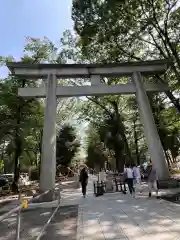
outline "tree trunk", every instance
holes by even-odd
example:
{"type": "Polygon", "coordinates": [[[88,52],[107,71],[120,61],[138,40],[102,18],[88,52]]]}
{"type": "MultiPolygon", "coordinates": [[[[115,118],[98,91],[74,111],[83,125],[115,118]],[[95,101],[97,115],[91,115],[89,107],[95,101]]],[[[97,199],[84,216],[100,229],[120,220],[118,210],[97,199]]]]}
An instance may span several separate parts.
{"type": "MultiPolygon", "coordinates": [[[[15,147],[14,164],[14,179],[12,185],[12,191],[14,192],[18,192],[18,183],[20,167],[18,167],[19,162],[19,158],[22,152],[22,147],[21,134],[20,130],[21,118],[22,117],[21,114],[23,103],[22,99],[19,96],[18,98],[18,103],[16,119],[17,120],[16,124],[15,135],[15,147]]],[[[23,78],[21,87],[24,88],[25,86],[25,81],[23,78]]]]}
{"type": "MultiPolygon", "coordinates": [[[[165,92],[166,95],[170,100],[178,112],[180,113],[180,103],[179,99],[178,99],[173,95],[172,91],[169,90],[165,92]]],[[[166,83],[162,78],[157,75],[156,74],[156,79],[160,81],[162,83],[166,83]]]]}
{"type": "Polygon", "coordinates": [[[136,157],[137,165],[141,165],[140,164],[139,149],[138,148],[138,139],[136,129],[136,121],[134,121],[134,141],[135,145],[136,157]]]}
{"type": "Polygon", "coordinates": [[[126,152],[129,158],[129,162],[131,163],[133,162],[132,159],[131,153],[127,139],[125,133],[125,129],[124,124],[119,113],[119,111],[118,107],[117,102],[111,102],[111,103],[114,108],[116,114],[117,128],[117,132],[119,132],[119,133],[123,139],[125,148],[125,152],[126,152]]]}
{"type": "Polygon", "coordinates": [[[42,158],[42,141],[43,133],[43,129],[40,130],[40,135],[39,148],[40,157],[39,162],[39,177],[40,175],[41,164],[42,158]]]}
{"type": "Polygon", "coordinates": [[[165,154],[168,165],[169,168],[171,165],[169,157],[166,151],[165,150],[165,154]]]}
{"type": "Polygon", "coordinates": [[[166,91],[165,93],[167,96],[171,101],[176,109],[179,113],[180,115],[180,103],[179,99],[176,99],[171,91],[166,91]]]}
{"type": "Polygon", "coordinates": [[[6,165],[4,159],[4,153],[5,145],[5,141],[4,139],[3,147],[2,147],[1,160],[3,160],[4,167],[4,171],[3,171],[5,175],[6,173],[6,165]]]}
{"type": "Polygon", "coordinates": [[[20,171],[20,167],[18,167],[19,161],[19,157],[21,154],[21,144],[22,146],[21,140],[20,138],[18,128],[16,131],[15,142],[16,150],[15,148],[14,164],[14,179],[12,185],[12,191],[16,193],[18,192],[18,183],[20,171]]]}
{"type": "Polygon", "coordinates": [[[125,161],[123,154],[122,156],[122,152],[120,152],[117,148],[115,152],[116,165],[116,169],[117,171],[122,173],[124,171],[124,167],[125,161]]]}
{"type": "Polygon", "coordinates": [[[125,153],[126,153],[128,157],[127,161],[129,162],[127,163],[133,164],[133,161],[130,148],[129,149],[129,144],[125,134],[125,132],[122,137],[123,137],[124,145],[125,149],[125,153]]]}

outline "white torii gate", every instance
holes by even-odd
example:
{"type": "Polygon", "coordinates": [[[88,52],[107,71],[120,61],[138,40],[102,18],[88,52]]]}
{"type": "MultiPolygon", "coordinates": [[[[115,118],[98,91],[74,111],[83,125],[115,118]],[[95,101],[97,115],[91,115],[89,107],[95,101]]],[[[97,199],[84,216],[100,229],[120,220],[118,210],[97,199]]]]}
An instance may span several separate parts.
{"type": "Polygon", "coordinates": [[[35,88],[19,88],[18,94],[22,97],[33,97],[46,98],[46,105],[44,119],[44,126],[42,146],[42,155],[40,181],[40,187],[41,191],[53,190],[55,186],[56,162],[56,113],[57,97],[92,96],[114,95],[125,94],[136,94],[139,111],[142,123],[144,127],[144,133],[146,137],[149,152],[153,163],[157,171],[160,180],[165,180],[169,178],[169,173],[163,150],[161,143],[154,120],[152,112],[146,92],[163,92],[168,90],[168,86],[162,83],[148,84],[143,83],[143,76],[146,75],[162,74],[166,71],[168,62],[165,60],[158,60],[154,61],[126,63],[108,64],[103,65],[99,64],[95,64],[91,65],[87,64],[41,64],[11,63],[7,64],[8,67],[13,74],[32,79],[47,79],[47,83],[45,87],[35,88]],[[91,82],[91,86],[61,86],[57,85],[57,78],[90,78],[91,82]],[[101,83],[100,78],[103,77],[111,77],[113,76],[131,76],[132,82],[125,84],[121,84],[109,86],[101,83]]]}

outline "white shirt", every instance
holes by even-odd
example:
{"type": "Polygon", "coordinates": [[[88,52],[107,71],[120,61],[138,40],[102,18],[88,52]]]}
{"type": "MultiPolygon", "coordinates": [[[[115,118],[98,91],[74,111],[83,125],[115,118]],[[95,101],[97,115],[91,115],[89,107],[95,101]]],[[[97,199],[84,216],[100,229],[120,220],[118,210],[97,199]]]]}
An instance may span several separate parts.
{"type": "Polygon", "coordinates": [[[130,168],[126,168],[125,170],[127,174],[127,178],[133,178],[133,170],[130,168]]]}
{"type": "Polygon", "coordinates": [[[139,167],[133,167],[133,170],[135,178],[138,178],[136,179],[141,178],[140,169],[139,167]]]}
{"type": "Polygon", "coordinates": [[[103,170],[102,172],[99,172],[99,181],[106,181],[106,174],[103,170]]]}

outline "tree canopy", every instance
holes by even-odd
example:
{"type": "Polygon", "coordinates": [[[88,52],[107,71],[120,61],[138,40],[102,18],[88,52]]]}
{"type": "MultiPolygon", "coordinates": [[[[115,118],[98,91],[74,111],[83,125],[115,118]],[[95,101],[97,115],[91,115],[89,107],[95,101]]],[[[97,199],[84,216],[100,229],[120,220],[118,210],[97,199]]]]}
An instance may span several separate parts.
{"type": "Polygon", "coordinates": [[[60,130],[59,135],[57,136],[56,155],[56,162],[58,166],[61,165],[66,167],[70,165],[75,155],[78,151],[80,144],[77,138],[76,129],[73,127],[69,125],[64,125],[60,130]]]}
{"type": "MultiPolygon", "coordinates": [[[[41,157],[41,148],[43,132],[44,104],[45,103],[43,99],[38,100],[34,98],[25,99],[18,96],[18,87],[35,87],[40,86],[43,84],[42,80],[35,81],[19,77],[14,77],[9,73],[7,77],[1,79],[0,84],[0,122],[1,126],[0,133],[0,151],[1,159],[4,160],[4,172],[14,172],[14,187],[17,182],[19,167],[20,163],[21,172],[23,170],[28,171],[28,168],[34,166],[39,169],[41,157]]],[[[24,48],[24,54],[21,58],[21,61],[30,64],[46,62],[59,62],[64,59],[59,58],[56,47],[48,38],[38,39],[29,37],[26,41],[26,44],[24,48]]],[[[57,129],[59,129],[65,122],[73,119],[75,114],[70,110],[78,104],[78,100],[72,98],[70,99],[58,100],[57,111],[57,129]]],[[[8,57],[4,56],[0,58],[2,66],[9,62],[14,61],[13,57],[8,57]]]]}
{"type": "MultiPolygon", "coordinates": [[[[73,0],[72,17],[74,24],[74,28],[77,34],[76,48],[81,52],[88,62],[110,63],[117,62],[142,61],[160,59],[169,59],[170,63],[169,69],[165,75],[156,75],[143,79],[148,82],[168,82],[170,89],[163,94],[148,94],[155,120],[168,163],[171,161],[169,155],[178,155],[177,146],[180,124],[179,126],[180,103],[179,99],[180,95],[180,83],[179,78],[180,70],[180,58],[179,37],[180,33],[179,26],[180,8],[177,0],[171,0],[163,1],[159,0],[141,1],[119,1],[115,0],[111,1],[89,1],[73,0]],[[170,120],[167,116],[171,115],[173,110],[174,115],[170,120]]],[[[147,153],[147,148],[142,129],[135,98],[131,96],[127,98],[122,96],[116,97],[110,97],[100,98],[89,98],[88,111],[84,112],[90,122],[105,123],[101,129],[107,130],[111,126],[112,122],[115,129],[113,136],[114,145],[119,131],[119,139],[122,139],[122,145],[118,141],[118,146],[122,146],[121,159],[123,159],[122,152],[126,153],[131,160],[135,160],[139,163],[141,158],[147,153]],[[104,120],[104,110],[108,116],[109,123],[107,128],[107,116],[104,120]],[[113,122],[117,118],[117,123],[113,122]],[[100,115],[99,108],[102,110],[100,115]],[[114,115],[112,119],[112,111],[114,115]]],[[[130,79],[120,78],[109,78],[104,80],[104,84],[115,84],[128,82],[130,79]]],[[[112,149],[112,145],[108,146],[106,137],[106,146],[112,149]]],[[[102,138],[102,130],[100,134],[102,138]]]]}

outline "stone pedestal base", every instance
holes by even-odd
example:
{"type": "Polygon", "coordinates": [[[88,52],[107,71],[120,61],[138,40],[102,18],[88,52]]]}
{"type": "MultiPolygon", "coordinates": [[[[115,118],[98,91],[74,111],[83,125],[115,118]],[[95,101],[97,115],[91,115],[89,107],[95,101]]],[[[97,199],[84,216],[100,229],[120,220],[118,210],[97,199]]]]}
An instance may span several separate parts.
{"type": "Polygon", "coordinates": [[[112,180],[108,180],[106,183],[106,192],[109,192],[107,193],[112,192],[113,192],[113,187],[112,180]]]}
{"type": "Polygon", "coordinates": [[[177,188],[179,187],[179,184],[177,180],[175,179],[168,179],[166,180],[159,180],[159,188],[162,189],[177,188]]]}
{"type": "Polygon", "coordinates": [[[56,190],[50,190],[48,191],[47,192],[42,194],[43,193],[39,193],[34,196],[35,197],[37,197],[32,200],[32,203],[36,203],[49,202],[53,201],[58,199],[58,194],[54,191],[56,190]]]}

